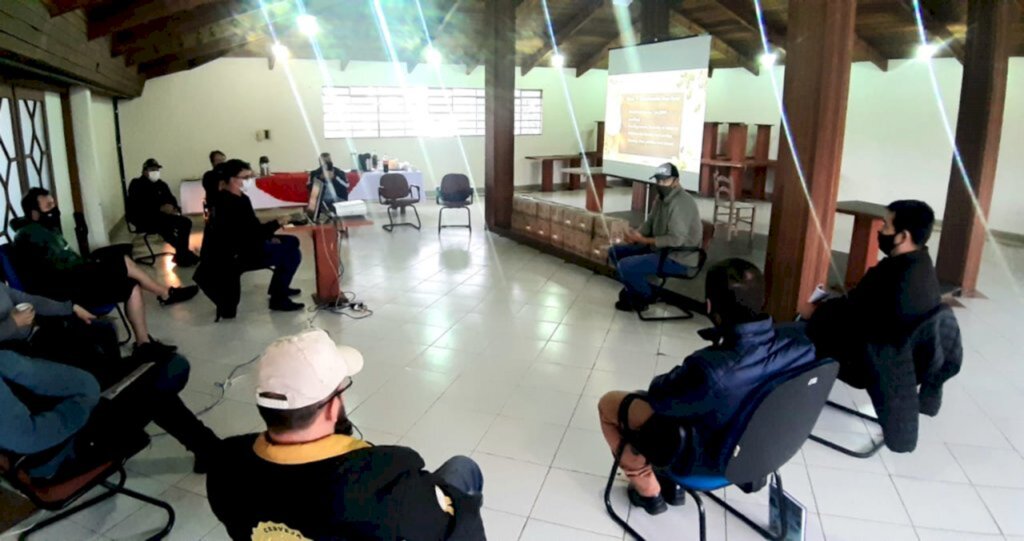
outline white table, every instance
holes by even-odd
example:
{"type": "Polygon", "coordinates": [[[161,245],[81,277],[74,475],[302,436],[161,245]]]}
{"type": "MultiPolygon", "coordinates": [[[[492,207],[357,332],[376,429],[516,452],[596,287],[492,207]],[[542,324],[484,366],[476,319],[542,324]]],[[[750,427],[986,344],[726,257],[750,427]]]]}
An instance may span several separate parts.
{"type": "MultiPolygon", "coordinates": [[[[382,171],[370,171],[361,173],[361,177],[356,187],[349,192],[349,200],[353,200],[378,201],[379,197],[378,191],[381,177],[385,174],[389,174],[382,171]]],[[[419,186],[420,200],[422,202],[426,200],[426,194],[424,188],[422,171],[393,171],[389,173],[401,174],[405,177],[410,186],[419,186]]],[[[417,191],[413,189],[413,194],[417,191]]]]}
{"type": "MultiPolygon", "coordinates": [[[[179,204],[182,208],[182,213],[188,215],[203,214],[203,201],[205,197],[205,191],[200,180],[181,181],[179,196],[179,204]]],[[[259,189],[252,183],[244,187],[243,191],[249,198],[255,210],[279,208],[299,207],[306,206],[302,203],[291,202],[278,199],[259,189]]]]}

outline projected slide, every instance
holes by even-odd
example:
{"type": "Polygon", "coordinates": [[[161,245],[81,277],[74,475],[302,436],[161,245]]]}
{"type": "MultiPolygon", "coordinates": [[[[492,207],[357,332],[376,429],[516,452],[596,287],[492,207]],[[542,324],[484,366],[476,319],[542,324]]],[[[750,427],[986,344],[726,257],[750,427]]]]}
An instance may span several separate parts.
{"type": "Polygon", "coordinates": [[[639,180],[647,180],[657,166],[667,161],[674,163],[680,170],[684,187],[695,188],[699,172],[705,109],[710,38],[698,37],[613,50],[611,54],[607,87],[605,126],[604,169],[606,174],[639,180]]]}

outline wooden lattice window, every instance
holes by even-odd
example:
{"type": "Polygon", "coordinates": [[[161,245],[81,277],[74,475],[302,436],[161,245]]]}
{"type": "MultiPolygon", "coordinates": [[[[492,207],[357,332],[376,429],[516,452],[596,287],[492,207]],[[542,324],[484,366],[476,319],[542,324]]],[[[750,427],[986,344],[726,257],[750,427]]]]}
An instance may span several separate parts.
{"type": "Polygon", "coordinates": [[[42,92],[0,85],[0,189],[2,198],[0,243],[10,241],[14,233],[10,225],[12,220],[21,214],[20,203],[22,196],[30,187],[41,187],[53,191],[53,177],[50,146],[46,121],[44,96],[42,92]]]}

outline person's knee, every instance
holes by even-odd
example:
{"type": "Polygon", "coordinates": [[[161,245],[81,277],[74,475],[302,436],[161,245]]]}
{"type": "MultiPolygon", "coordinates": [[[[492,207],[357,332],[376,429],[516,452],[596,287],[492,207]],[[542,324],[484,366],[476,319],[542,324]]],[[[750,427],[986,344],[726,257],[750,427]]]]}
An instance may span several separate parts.
{"type": "Polygon", "coordinates": [[[189,379],[190,373],[190,364],[186,358],[180,355],[174,355],[162,363],[159,363],[159,372],[156,385],[159,391],[169,393],[177,393],[184,389],[189,379]]]}
{"type": "Polygon", "coordinates": [[[618,411],[626,393],[622,391],[609,391],[600,398],[598,404],[598,408],[599,416],[602,421],[606,420],[613,421],[618,418],[618,411]]]}

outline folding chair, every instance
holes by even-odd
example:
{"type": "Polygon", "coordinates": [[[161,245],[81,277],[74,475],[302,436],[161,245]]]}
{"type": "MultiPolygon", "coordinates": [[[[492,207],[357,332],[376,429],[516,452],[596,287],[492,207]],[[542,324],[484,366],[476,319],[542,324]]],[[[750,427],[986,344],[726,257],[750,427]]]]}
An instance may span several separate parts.
{"type": "Polygon", "coordinates": [[[146,232],[142,231],[137,227],[133,225],[130,221],[126,221],[126,226],[128,231],[137,235],[141,235],[147,250],[148,255],[137,257],[131,257],[137,263],[149,266],[153,266],[157,258],[164,256],[170,256],[176,253],[167,251],[160,252],[156,252],[151,244],[150,237],[159,234],[152,232],[146,232]]]}
{"type": "Polygon", "coordinates": [[[381,177],[378,192],[380,204],[387,206],[389,224],[382,227],[387,231],[392,232],[395,226],[411,226],[418,230],[421,228],[421,221],[415,205],[421,198],[420,186],[410,186],[405,176],[399,173],[388,173],[381,177]],[[392,210],[399,210],[404,213],[405,208],[412,208],[416,216],[416,223],[406,222],[396,224],[392,214],[392,210]],[[413,187],[417,192],[413,195],[413,187]]]}
{"type": "Polygon", "coordinates": [[[469,207],[474,201],[474,191],[468,177],[462,174],[446,174],[442,179],[437,195],[437,204],[441,206],[439,213],[438,233],[441,233],[442,228],[467,228],[471,230],[471,211],[469,207]],[[467,210],[467,225],[442,225],[444,210],[461,209],[467,210]]]}
{"type": "Polygon", "coordinates": [[[142,494],[125,487],[126,473],[124,467],[125,462],[148,445],[149,437],[143,432],[132,439],[130,447],[108,461],[59,480],[44,480],[32,479],[24,470],[25,457],[0,453],[0,473],[6,481],[39,508],[59,512],[35,524],[20,534],[17,538],[21,541],[51,525],[96,505],[116,495],[123,495],[162,509],[168,514],[162,529],[147,539],[152,540],[164,539],[171,530],[175,521],[175,512],[167,502],[142,494]],[[95,487],[104,487],[103,492],[83,502],[73,505],[79,499],[95,487]],[[115,483],[108,479],[115,474],[119,476],[115,483]]]}
{"type": "MultiPolygon", "coordinates": [[[[780,541],[785,538],[788,528],[781,474],[777,471],[796,454],[807,439],[823,408],[838,373],[838,362],[826,359],[811,366],[795,369],[769,380],[749,397],[734,418],[724,446],[725,466],[723,475],[679,474],[669,469],[659,469],[658,474],[668,476],[692,497],[698,508],[700,540],[706,541],[706,516],[701,493],[705,494],[765,538],[780,541]],[[770,532],[711,492],[732,485],[760,484],[769,475],[773,475],[781,522],[780,532],[770,532]]],[[[629,440],[631,431],[627,431],[616,453],[604,493],[605,507],[611,518],[637,540],[644,541],[643,537],[616,513],[611,503],[611,493],[621,457],[629,440]]],[[[635,393],[627,396],[620,411],[620,426],[628,426],[628,407],[631,400],[644,399],[644,395],[635,393]]],[[[680,431],[689,432],[684,426],[680,431]]]]}
{"type": "MultiPolygon", "coordinates": [[[[715,226],[707,221],[702,221],[702,242],[700,247],[671,247],[661,249],[658,268],[656,276],[660,281],[654,288],[656,294],[655,303],[659,298],[663,298],[664,287],[669,279],[692,280],[698,276],[707,262],[707,250],[714,235],[715,226]],[[664,268],[666,261],[672,253],[698,253],[698,264],[694,267],[688,267],[684,273],[673,273],[664,268]]],[[[637,315],[641,321],[663,321],[691,319],[694,315],[692,311],[684,306],[676,304],[675,307],[681,310],[682,314],[665,316],[646,316],[641,310],[637,309],[637,315]]]]}

